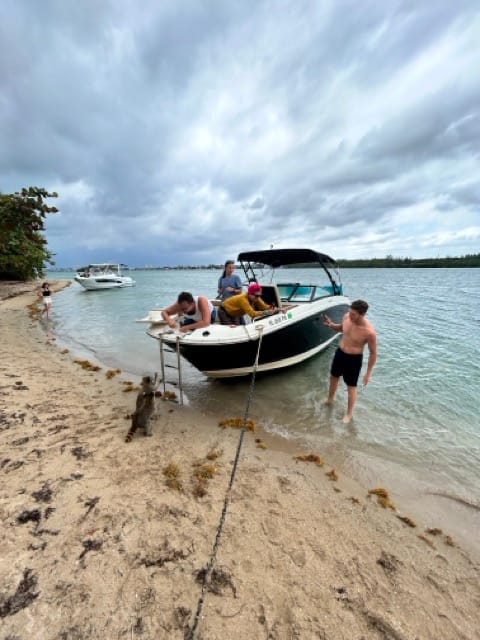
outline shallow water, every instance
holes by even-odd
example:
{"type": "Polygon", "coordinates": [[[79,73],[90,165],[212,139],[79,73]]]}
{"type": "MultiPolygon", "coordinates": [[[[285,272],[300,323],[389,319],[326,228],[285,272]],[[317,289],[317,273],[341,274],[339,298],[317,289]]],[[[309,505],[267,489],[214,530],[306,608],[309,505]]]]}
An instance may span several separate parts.
{"type": "MultiPolygon", "coordinates": [[[[341,273],[345,292],[351,299],[364,298],[371,304],[368,316],[377,329],[379,337],[379,356],[371,383],[360,392],[353,422],[346,427],[341,420],[346,404],[346,392],[342,387],[332,410],[325,407],[330,365],[334,347],[307,362],[287,370],[257,377],[250,412],[269,432],[281,435],[302,446],[324,452],[363,482],[387,482],[393,468],[403,487],[409,482],[425,493],[438,490],[465,497],[480,504],[480,424],[478,406],[480,394],[480,269],[346,269],[341,273]]],[[[218,272],[206,270],[167,270],[163,271],[132,271],[137,287],[88,293],[75,283],[54,296],[53,323],[59,339],[81,352],[95,357],[110,367],[117,367],[136,375],[160,370],[158,343],[144,333],[147,325],[135,323],[135,319],[146,316],[150,308],[161,307],[174,301],[179,291],[186,290],[215,297],[218,272]]],[[[227,416],[244,415],[250,383],[248,379],[222,381],[207,379],[186,363],[182,367],[185,393],[189,403],[199,409],[227,416]]],[[[288,280],[301,281],[303,271],[289,270],[288,280]]],[[[72,277],[71,273],[49,273],[50,278],[72,277]]]]}

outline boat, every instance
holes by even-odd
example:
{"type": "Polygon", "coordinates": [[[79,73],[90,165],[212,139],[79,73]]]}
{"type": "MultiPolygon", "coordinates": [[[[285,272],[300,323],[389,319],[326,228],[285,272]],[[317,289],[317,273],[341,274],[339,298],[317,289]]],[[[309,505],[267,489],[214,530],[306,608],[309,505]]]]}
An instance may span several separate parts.
{"type": "Polygon", "coordinates": [[[292,366],[308,359],[323,351],[339,337],[338,333],[324,324],[324,313],[336,323],[340,322],[350,305],[350,300],[344,295],[338,264],[328,255],[309,249],[271,249],[240,253],[237,259],[245,275],[246,283],[258,282],[262,287],[262,299],[267,303],[278,308],[277,313],[252,320],[247,317],[245,325],[231,326],[214,323],[209,326],[182,333],[169,327],[161,316],[161,309],[152,309],[142,322],[149,322],[148,335],[160,341],[162,345],[176,351],[206,376],[214,378],[229,378],[249,375],[252,371],[267,372],[292,366]],[[312,278],[311,282],[303,283],[292,281],[289,277],[289,266],[301,268],[308,267],[308,273],[312,278]],[[281,272],[282,280],[276,281],[275,272],[278,268],[281,272]]]}
{"type": "Polygon", "coordinates": [[[101,290],[115,288],[119,288],[135,286],[136,282],[129,276],[123,275],[122,270],[129,269],[126,265],[119,263],[99,263],[95,264],[90,264],[77,270],[74,280],[87,290],[101,290]]]}

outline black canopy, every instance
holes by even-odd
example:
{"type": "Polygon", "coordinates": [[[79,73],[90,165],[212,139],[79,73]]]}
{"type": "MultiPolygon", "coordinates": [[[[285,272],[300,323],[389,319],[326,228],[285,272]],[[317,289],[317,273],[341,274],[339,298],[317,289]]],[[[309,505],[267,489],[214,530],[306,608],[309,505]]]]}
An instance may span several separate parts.
{"type": "Polygon", "coordinates": [[[337,263],[332,258],[325,254],[308,249],[273,249],[269,250],[264,250],[243,252],[238,255],[238,261],[243,262],[254,262],[270,266],[274,268],[287,265],[311,263],[320,263],[323,265],[334,265],[337,263]]]}

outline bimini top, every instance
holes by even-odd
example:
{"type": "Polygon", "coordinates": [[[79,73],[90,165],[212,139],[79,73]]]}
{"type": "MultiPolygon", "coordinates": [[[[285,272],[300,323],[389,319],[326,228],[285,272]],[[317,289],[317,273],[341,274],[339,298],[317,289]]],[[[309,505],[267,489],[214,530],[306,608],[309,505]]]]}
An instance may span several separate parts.
{"type": "Polygon", "coordinates": [[[237,260],[241,262],[255,262],[273,267],[274,268],[282,266],[295,264],[318,263],[331,266],[336,265],[336,261],[327,255],[322,253],[317,252],[310,249],[272,249],[270,250],[264,250],[244,252],[239,254],[237,260]]]}
{"type": "Polygon", "coordinates": [[[92,263],[88,265],[79,268],[78,271],[87,270],[85,269],[92,268],[98,268],[113,267],[117,268],[121,267],[124,268],[128,268],[128,265],[121,263],[108,262],[106,263],[92,263]]]}

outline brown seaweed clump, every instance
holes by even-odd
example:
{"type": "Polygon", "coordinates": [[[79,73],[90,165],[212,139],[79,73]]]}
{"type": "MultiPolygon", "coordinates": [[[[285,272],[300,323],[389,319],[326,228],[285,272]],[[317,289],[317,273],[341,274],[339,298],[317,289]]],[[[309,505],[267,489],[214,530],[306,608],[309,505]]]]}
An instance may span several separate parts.
{"type": "Polygon", "coordinates": [[[449,546],[455,546],[454,542],[451,536],[449,535],[443,534],[443,533],[442,529],[438,528],[426,528],[424,532],[433,536],[444,535],[444,542],[449,546]]]}
{"type": "Polygon", "coordinates": [[[121,373],[121,369],[117,368],[118,369],[111,369],[106,371],[106,374],[105,374],[108,379],[110,379],[121,373]]]}
{"type": "Polygon", "coordinates": [[[243,429],[241,428],[254,432],[257,427],[256,423],[250,419],[245,420],[242,418],[236,417],[238,418],[231,418],[223,420],[219,422],[219,426],[223,428],[230,427],[243,429]]]}
{"type": "Polygon", "coordinates": [[[194,463],[195,471],[194,469],[193,475],[197,480],[203,482],[207,480],[212,479],[218,472],[218,468],[214,464],[205,462],[206,463],[194,463]]]}
{"type": "Polygon", "coordinates": [[[325,475],[332,481],[338,481],[338,476],[334,468],[332,470],[326,473],[325,475]]]}
{"type": "Polygon", "coordinates": [[[26,608],[39,596],[40,592],[38,589],[38,577],[31,569],[25,568],[23,572],[23,576],[14,593],[8,596],[1,594],[0,599],[0,618],[14,615],[23,609],[26,608]]]}
{"type": "Polygon", "coordinates": [[[407,516],[397,515],[397,518],[409,526],[413,528],[414,528],[417,526],[415,522],[412,519],[407,516]]]}
{"type": "Polygon", "coordinates": [[[420,539],[430,546],[431,548],[435,549],[435,546],[432,541],[422,534],[419,534],[418,537],[420,539]]]}
{"type": "Polygon", "coordinates": [[[130,381],[121,381],[124,386],[123,392],[128,392],[137,391],[141,388],[140,387],[134,383],[130,381]]]}
{"type": "Polygon", "coordinates": [[[229,587],[232,591],[234,597],[236,598],[237,596],[236,588],[234,584],[230,573],[225,569],[219,567],[215,567],[209,572],[206,567],[196,571],[195,574],[197,583],[203,585],[211,592],[222,597],[224,595],[223,590],[225,587],[229,587]]]}
{"type": "Polygon", "coordinates": [[[75,363],[80,365],[82,368],[86,370],[95,372],[101,370],[101,366],[95,365],[88,360],[84,359],[75,359],[74,361],[75,363]]]}
{"type": "Polygon", "coordinates": [[[219,473],[219,468],[213,461],[217,459],[223,452],[212,449],[207,453],[205,461],[197,461],[192,463],[193,468],[192,477],[193,486],[192,493],[195,497],[204,497],[207,493],[207,485],[209,480],[219,473]]]}
{"type": "Polygon", "coordinates": [[[203,497],[208,494],[207,493],[206,483],[202,482],[196,482],[193,487],[192,491],[192,495],[197,498],[199,498],[203,497]]]}
{"type": "Polygon", "coordinates": [[[439,535],[443,533],[441,529],[439,528],[428,528],[424,531],[427,533],[431,535],[435,536],[439,535]]]}
{"type": "Polygon", "coordinates": [[[171,461],[163,470],[163,474],[166,479],[166,485],[170,488],[178,491],[183,492],[183,486],[181,481],[179,477],[180,475],[180,469],[177,463],[171,461]]]}
{"type": "Polygon", "coordinates": [[[206,455],[206,459],[209,460],[215,460],[220,457],[223,453],[223,451],[212,448],[206,455]]]}
{"type": "Polygon", "coordinates": [[[397,510],[394,504],[391,500],[389,494],[387,490],[381,487],[377,487],[368,491],[368,495],[376,495],[378,503],[384,508],[389,508],[395,511],[397,510]]]}
{"type": "Polygon", "coordinates": [[[218,468],[210,462],[198,463],[193,463],[194,468],[193,475],[193,487],[192,492],[195,498],[202,498],[207,495],[207,486],[208,480],[211,480],[218,472],[218,468]]]}
{"type": "Polygon", "coordinates": [[[319,466],[324,466],[325,463],[323,459],[318,454],[310,453],[308,454],[300,454],[293,456],[294,459],[300,461],[309,462],[313,462],[319,466]]]}

